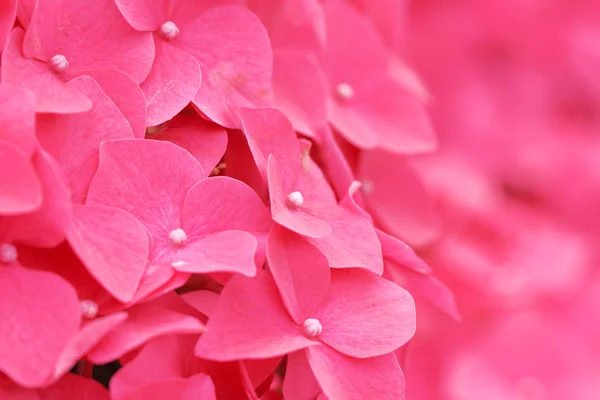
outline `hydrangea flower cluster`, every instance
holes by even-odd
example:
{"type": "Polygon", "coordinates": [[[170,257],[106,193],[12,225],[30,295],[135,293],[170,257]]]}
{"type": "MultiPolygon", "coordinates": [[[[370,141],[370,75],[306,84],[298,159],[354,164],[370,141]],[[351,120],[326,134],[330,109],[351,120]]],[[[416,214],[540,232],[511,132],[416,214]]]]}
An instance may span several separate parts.
{"type": "Polygon", "coordinates": [[[402,399],[406,390],[402,368],[406,344],[416,331],[414,296],[426,298],[449,316],[458,317],[452,294],[405,242],[416,246],[429,242],[438,230],[432,201],[405,156],[431,151],[438,145],[424,105],[422,86],[390,45],[396,25],[375,2],[298,0],[0,0],[0,399],[290,399],[402,399]],[[109,378],[107,390],[94,378],[99,366],[117,362],[122,367],[109,378]]]}
{"type": "Polygon", "coordinates": [[[600,319],[600,228],[598,209],[600,197],[600,62],[598,47],[600,35],[600,3],[592,0],[573,1],[465,0],[446,2],[422,0],[412,2],[403,53],[425,81],[431,97],[431,116],[440,140],[438,152],[410,161],[436,202],[444,232],[436,242],[419,252],[443,280],[454,290],[462,317],[460,325],[420,306],[416,335],[410,343],[411,360],[404,369],[407,377],[407,398],[417,400],[591,400],[600,398],[600,319]]]}

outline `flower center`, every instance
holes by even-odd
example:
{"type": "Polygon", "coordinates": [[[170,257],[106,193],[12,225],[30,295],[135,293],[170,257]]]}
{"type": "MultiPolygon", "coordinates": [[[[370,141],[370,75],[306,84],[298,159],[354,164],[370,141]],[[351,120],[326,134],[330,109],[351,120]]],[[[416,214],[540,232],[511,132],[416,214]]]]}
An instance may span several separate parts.
{"type": "Polygon", "coordinates": [[[349,84],[344,82],[339,84],[338,85],[336,89],[336,93],[339,99],[344,101],[348,101],[354,97],[354,90],[352,86],[349,84]]]}
{"type": "Polygon", "coordinates": [[[51,59],[48,64],[52,70],[59,73],[64,71],[68,66],[69,65],[68,61],[65,56],[60,54],[55,54],[51,59]]]}
{"type": "Polygon", "coordinates": [[[372,194],[374,190],[374,186],[373,182],[368,179],[364,179],[361,183],[360,189],[364,195],[368,195],[372,194]]]}
{"type": "Polygon", "coordinates": [[[317,336],[321,334],[323,329],[321,324],[318,319],[309,318],[304,321],[302,329],[303,332],[307,337],[312,338],[317,336]]]}
{"type": "Polygon", "coordinates": [[[182,246],[187,239],[187,236],[184,230],[180,228],[173,230],[169,233],[169,239],[172,244],[177,247],[178,247],[182,246]]]}
{"type": "Polygon", "coordinates": [[[294,208],[298,208],[302,206],[304,202],[304,200],[302,195],[299,191],[296,191],[292,192],[288,195],[287,200],[288,205],[294,208]]]}
{"type": "Polygon", "coordinates": [[[177,268],[185,266],[187,263],[188,262],[181,260],[177,260],[179,261],[173,261],[171,264],[171,265],[173,268],[177,268]]]}
{"type": "Polygon", "coordinates": [[[15,263],[18,257],[18,254],[16,249],[14,245],[6,243],[0,245],[0,263],[7,264],[11,264],[15,263]]]}
{"type": "Polygon", "coordinates": [[[179,32],[179,30],[175,23],[171,21],[166,21],[161,27],[159,31],[161,36],[167,40],[169,41],[172,40],[178,36],[179,32]]]}
{"type": "Polygon", "coordinates": [[[80,302],[80,308],[82,316],[87,319],[92,319],[96,317],[98,313],[99,309],[98,304],[91,300],[89,300],[85,299],[80,302]]]}

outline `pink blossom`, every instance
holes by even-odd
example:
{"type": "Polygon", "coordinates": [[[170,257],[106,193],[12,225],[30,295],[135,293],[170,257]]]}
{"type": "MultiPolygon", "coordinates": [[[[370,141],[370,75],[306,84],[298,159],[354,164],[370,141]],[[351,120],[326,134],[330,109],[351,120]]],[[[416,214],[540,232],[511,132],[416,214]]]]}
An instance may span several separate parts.
{"type": "Polygon", "coordinates": [[[183,283],[191,273],[237,272],[252,276],[256,270],[254,257],[258,244],[256,236],[265,235],[271,227],[266,210],[254,192],[242,183],[226,177],[205,178],[205,174],[197,160],[184,150],[171,143],[160,141],[125,140],[104,143],[101,148],[99,169],[91,185],[87,200],[88,205],[100,205],[118,208],[137,218],[144,226],[151,237],[152,247],[150,251],[149,262],[137,292],[139,297],[147,295],[163,286],[176,274],[183,278],[183,283]],[[227,193],[237,193],[236,202],[227,193]],[[119,181],[113,180],[114,176],[121,176],[119,181]]]}
{"type": "MultiPolygon", "coordinates": [[[[326,393],[334,398],[340,398],[350,379],[355,379],[357,392],[369,393],[370,374],[379,369],[370,369],[368,365],[385,364],[391,367],[396,361],[389,352],[405,343],[412,335],[414,328],[412,299],[399,287],[378,277],[370,272],[353,269],[329,271],[326,259],[313,247],[298,236],[281,228],[276,228],[270,235],[267,252],[271,273],[265,272],[252,279],[239,277],[232,279],[226,287],[207,326],[207,332],[202,335],[196,347],[196,352],[203,357],[223,361],[239,358],[267,358],[307,348],[305,355],[311,362],[315,376],[326,393]],[[374,294],[369,299],[355,295],[365,290],[374,294]],[[377,342],[363,340],[376,332],[380,338],[377,342]],[[357,381],[356,371],[366,374],[357,381]],[[337,374],[331,375],[333,366],[339,368],[337,374]],[[320,324],[322,328],[312,329],[314,324],[320,324]],[[307,326],[306,321],[310,318],[315,319],[307,326]],[[278,288],[283,301],[278,300],[278,288]],[[263,293],[262,298],[255,297],[257,293],[263,293]],[[396,312],[383,311],[388,307],[396,312]],[[242,310],[235,304],[244,304],[242,310]],[[303,254],[304,262],[297,254],[303,254]]],[[[386,391],[392,396],[404,390],[400,382],[391,382],[386,391]]],[[[397,376],[393,368],[388,370],[390,379],[397,376]]]]}

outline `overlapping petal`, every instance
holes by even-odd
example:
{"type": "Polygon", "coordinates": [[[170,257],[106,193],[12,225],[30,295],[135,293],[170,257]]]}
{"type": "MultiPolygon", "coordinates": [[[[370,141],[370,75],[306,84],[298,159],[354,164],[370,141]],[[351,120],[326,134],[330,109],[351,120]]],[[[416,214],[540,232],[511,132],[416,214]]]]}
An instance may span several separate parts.
{"type": "Polygon", "coordinates": [[[376,275],[371,272],[358,269],[338,269],[332,271],[329,295],[319,312],[318,318],[324,328],[319,338],[325,343],[348,356],[363,358],[379,356],[393,351],[406,343],[414,334],[416,325],[414,301],[408,292],[395,284],[376,275]]]}

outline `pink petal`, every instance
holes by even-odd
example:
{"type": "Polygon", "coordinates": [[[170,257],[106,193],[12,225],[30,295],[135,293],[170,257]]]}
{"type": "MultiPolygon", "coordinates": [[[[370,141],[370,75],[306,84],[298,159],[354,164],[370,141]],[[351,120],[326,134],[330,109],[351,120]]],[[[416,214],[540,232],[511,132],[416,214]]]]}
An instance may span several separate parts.
{"type": "Polygon", "coordinates": [[[112,206],[128,212],[134,216],[155,236],[166,241],[171,230],[179,228],[181,212],[185,197],[190,188],[204,177],[204,172],[199,164],[188,152],[169,142],[141,140],[123,140],[103,143],[100,150],[100,163],[88,194],[87,204],[112,206]]]}
{"type": "Polygon", "coordinates": [[[283,383],[282,391],[286,400],[293,400],[316,399],[318,395],[322,393],[322,389],[317,381],[307,358],[306,350],[301,350],[288,355],[285,377],[283,383]]]}
{"type": "Polygon", "coordinates": [[[386,71],[388,61],[387,52],[373,26],[348,3],[340,0],[333,0],[325,3],[323,7],[325,12],[327,30],[326,34],[327,42],[323,63],[333,90],[341,83],[347,83],[354,87],[359,82],[386,71]]]}
{"type": "Polygon", "coordinates": [[[346,195],[349,187],[354,180],[354,173],[347,159],[336,140],[331,129],[327,126],[322,131],[320,136],[321,144],[317,149],[322,168],[325,175],[336,193],[340,198],[346,195]]]}
{"type": "Polygon", "coordinates": [[[18,3],[17,14],[18,20],[25,29],[28,25],[36,5],[37,0],[19,0],[18,3]]]}
{"type": "Polygon", "coordinates": [[[324,343],[349,356],[360,358],[374,357],[394,351],[408,341],[415,333],[415,308],[413,299],[408,292],[395,284],[365,270],[359,269],[333,269],[329,295],[316,318],[322,323],[323,330],[319,337],[324,343]]]}
{"type": "Polygon", "coordinates": [[[207,374],[211,376],[215,385],[217,398],[232,399],[245,399],[251,397],[250,393],[257,388],[262,389],[266,383],[268,383],[274,371],[281,362],[282,357],[275,358],[238,361],[222,363],[220,362],[208,362],[203,368],[207,374]]]}
{"type": "Polygon", "coordinates": [[[314,317],[327,296],[330,282],[330,270],[326,259],[319,251],[300,236],[284,228],[275,226],[271,232],[267,244],[267,257],[270,270],[276,283],[285,306],[297,324],[301,325],[306,319],[314,317]]]}
{"type": "Polygon", "coordinates": [[[316,60],[303,52],[280,50],[276,50],[274,54],[273,79],[273,102],[276,108],[282,111],[290,120],[295,130],[299,131],[315,139],[319,138],[319,131],[327,125],[326,104],[326,99],[328,95],[328,84],[324,74],[316,60]]]}
{"type": "Polygon", "coordinates": [[[0,170],[7,171],[12,171],[12,173],[4,173],[0,174],[0,214],[8,215],[21,214],[33,211],[39,209],[42,203],[42,186],[35,169],[26,155],[14,145],[4,140],[0,140],[0,170]]]}
{"type": "Polygon", "coordinates": [[[300,151],[295,133],[290,122],[285,115],[276,109],[268,108],[256,109],[240,108],[235,111],[240,120],[241,129],[245,135],[256,165],[264,180],[267,180],[268,159],[271,154],[280,162],[281,179],[285,188],[289,189],[298,179],[300,168],[300,151]]]}
{"type": "Polygon", "coordinates": [[[277,161],[271,154],[268,161],[268,172],[269,190],[271,201],[271,212],[274,221],[283,226],[295,232],[308,237],[317,238],[321,238],[326,236],[331,233],[331,228],[325,220],[303,211],[302,208],[293,208],[286,204],[286,197],[293,191],[284,192],[285,188],[282,185],[281,176],[277,161]]]}
{"type": "Polygon", "coordinates": [[[382,151],[361,152],[357,174],[363,184],[362,189],[367,207],[376,222],[387,232],[415,246],[423,245],[434,239],[439,228],[438,217],[432,200],[421,182],[402,157],[382,151]],[[390,186],[390,180],[396,183],[390,186]]]}
{"type": "Polygon", "coordinates": [[[206,78],[194,100],[194,104],[211,120],[225,127],[233,128],[237,126],[235,119],[231,114],[229,107],[256,107],[266,105],[271,94],[272,54],[268,36],[264,28],[256,16],[243,8],[235,6],[223,6],[209,9],[187,25],[179,28],[181,32],[177,40],[182,48],[197,59],[206,78]]]}
{"type": "Polygon", "coordinates": [[[132,361],[128,362],[123,368],[118,371],[111,380],[111,395],[115,400],[128,399],[131,394],[139,391],[155,382],[163,381],[173,378],[180,378],[184,377],[188,365],[193,362],[193,348],[198,335],[169,335],[159,337],[151,340],[142,348],[132,361]]]}
{"type": "Polygon", "coordinates": [[[62,351],[78,330],[80,322],[80,308],[76,292],[66,281],[55,274],[18,267],[6,267],[0,269],[0,318],[3,322],[0,326],[0,369],[21,386],[31,387],[43,384],[51,375],[62,351]]]}
{"type": "Polygon", "coordinates": [[[151,139],[169,141],[181,147],[189,152],[195,157],[207,174],[215,168],[223,156],[227,147],[227,132],[221,127],[208,121],[194,113],[194,115],[190,115],[180,114],[170,121],[169,127],[155,134],[147,137],[151,139]]]}
{"type": "Polygon", "coordinates": [[[257,239],[247,232],[236,230],[228,230],[197,238],[189,238],[190,242],[177,252],[175,261],[171,264],[176,271],[192,273],[203,273],[226,272],[239,273],[248,276],[254,276],[256,272],[256,266],[253,259],[257,248],[257,239]]]}
{"type": "Polygon", "coordinates": [[[0,0],[0,54],[2,51],[7,41],[16,19],[17,12],[17,8],[18,0],[0,0]]]}
{"type": "Polygon", "coordinates": [[[314,374],[316,378],[328,399],[362,400],[368,398],[386,400],[396,400],[404,398],[404,376],[393,353],[386,354],[381,356],[363,359],[352,358],[338,352],[326,346],[315,346],[305,350],[314,374]]]}
{"type": "Polygon", "coordinates": [[[158,266],[149,264],[146,269],[145,274],[141,281],[138,289],[131,303],[135,304],[159,297],[184,285],[189,278],[191,274],[179,272],[175,271],[170,265],[160,265],[158,266]]]}
{"type": "Polygon", "coordinates": [[[107,140],[134,138],[130,125],[113,102],[102,90],[92,77],[82,76],[70,81],[67,86],[75,88],[94,102],[93,108],[89,112],[67,115],[46,115],[38,117],[38,138],[43,148],[51,154],[61,165],[71,188],[73,202],[80,203],[84,202],[91,181],[97,169],[99,148],[101,143],[107,140]]]}
{"type": "Polygon", "coordinates": [[[181,295],[182,299],[206,316],[210,317],[216,307],[219,298],[219,294],[208,290],[194,290],[196,291],[187,292],[181,295]]]}
{"type": "Polygon", "coordinates": [[[226,230],[244,230],[258,237],[267,235],[272,225],[271,219],[268,210],[255,192],[249,187],[243,183],[228,177],[213,177],[201,181],[191,188],[186,197],[182,214],[183,228],[189,235],[214,233],[226,230]]]}
{"type": "Polygon", "coordinates": [[[189,315],[174,311],[155,301],[134,306],[128,310],[129,316],[125,321],[107,334],[88,354],[88,359],[95,363],[100,364],[106,363],[116,359],[156,337],[169,334],[196,334],[204,331],[204,326],[195,318],[189,315]]]}
{"type": "Polygon", "coordinates": [[[62,353],[56,367],[53,378],[57,379],[70,370],[75,364],[79,360],[109,332],[117,326],[127,319],[127,313],[120,312],[96,319],[84,325],[73,339],[69,343],[62,353]]]}
{"type": "Polygon", "coordinates": [[[109,400],[109,395],[107,390],[99,383],[91,379],[72,374],[67,374],[65,377],[55,384],[47,388],[38,390],[43,400],[81,399],[90,400],[109,400]]]}
{"type": "Polygon", "coordinates": [[[346,193],[344,193],[343,197],[338,204],[344,208],[344,209],[352,212],[352,214],[361,216],[368,220],[373,225],[373,220],[368,212],[364,210],[362,204],[364,203],[361,192],[359,190],[362,186],[361,182],[355,180],[351,182],[346,193]]]}
{"type": "Polygon", "coordinates": [[[8,84],[2,84],[0,87],[0,139],[7,141],[20,149],[27,157],[31,157],[37,147],[37,142],[35,136],[35,98],[32,93],[25,89],[8,84]]]}
{"type": "Polygon", "coordinates": [[[96,302],[100,307],[100,314],[105,314],[104,309],[104,304],[107,299],[112,299],[108,294],[89,273],[66,241],[53,248],[45,249],[22,246],[17,246],[19,254],[19,262],[26,267],[30,268],[54,273],[60,276],[69,282],[77,292],[79,299],[86,299],[96,302]]]}
{"type": "Polygon", "coordinates": [[[353,86],[354,94],[352,99],[340,101],[330,101],[328,105],[328,115],[331,122],[349,142],[362,149],[380,148],[399,153],[414,153],[430,151],[435,149],[437,145],[437,140],[425,109],[423,105],[408,92],[403,89],[390,78],[383,76],[377,76],[365,82],[353,86]]]}
{"type": "Polygon", "coordinates": [[[64,55],[68,62],[68,66],[61,74],[68,80],[96,69],[117,69],[132,77],[136,83],[142,82],[149,73],[154,56],[154,48],[151,34],[136,31],[124,20],[115,4],[112,0],[98,0],[88,4],[75,0],[46,0],[39,1],[29,24],[23,47],[26,56],[48,61],[56,54],[64,55]]]}
{"type": "Polygon", "coordinates": [[[146,231],[142,225],[131,215],[119,209],[102,206],[80,206],[76,205],[73,209],[74,215],[73,224],[68,234],[68,240],[74,250],[88,270],[111,295],[122,302],[127,302],[132,299],[143,275],[147,264],[149,242],[146,231]]]}
{"type": "Polygon", "coordinates": [[[314,161],[310,155],[310,146],[302,150],[302,159],[301,163],[302,167],[299,178],[294,189],[300,191],[304,197],[306,209],[310,210],[312,214],[320,216],[326,219],[329,211],[336,206],[337,202],[336,196],[329,183],[325,177],[321,169],[314,161]]]}
{"type": "Polygon", "coordinates": [[[256,191],[264,202],[268,204],[268,187],[267,183],[262,177],[257,167],[253,156],[246,139],[242,133],[238,131],[228,131],[228,143],[227,150],[224,157],[224,161],[226,164],[226,175],[241,181],[248,185],[256,191]]]}
{"type": "MultiPolygon", "coordinates": [[[[130,25],[139,31],[155,31],[159,29],[162,24],[168,20],[169,9],[174,5],[170,1],[166,0],[114,0],[121,13],[130,25]]],[[[182,3],[180,1],[174,3],[182,3]]]]}
{"type": "Polygon", "coordinates": [[[13,241],[29,245],[50,248],[55,247],[65,240],[67,231],[71,225],[72,217],[72,207],[69,189],[65,180],[61,173],[60,168],[52,157],[45,152],[41,150],[33,156],[32,162],[42,186],[43,202],[39,209],[30,213],[14,216],[4,216],[0,222],[0,232],[5,232],[5,236],[13,241]]]}
{"type": "Polygon", "coordinates": [[[380,276],[383,271],[383,259],[381,247],[374,228],[370,221],[361,215],[356,214],[342,207],[338,207],[335,213],[329,214],[328,222],[332,229],[329,235],[320,239],[309,239],[310,243],[320,250],[327,259],[331,268],[349,268],[356,267],[369,269],[380,276]]]}
{"type": "Polygon", "coordinates": [[[379,239],[385,259],[395,263],[414,272],[424,274],[428,274],[432,272],[431,267],[422,259],[407,245],[400,240],[378,229],[377,230],[377,235],[379,239]]]}
{"type": "Polygon", "coordinates": [[[205,0],[200,2],[193,0],[179,0],[174,2],[165,0],[116,0],[117,5],[125,18],[135,29],[142,31],[158,31],[163,23],[167,21],[172,21],[178,26],[185,26],[193,20],[206,9],[227,4],[235,4],[244,5],[244,0],[205,0]]]}
{"type": "Polygon", "coordinates": [[[33,59],[25,58],[21,51],[23,44],[24,30],[18,27],[12,31],[2,56],[1,68],[2,82],[17,85],[30,90],[35,96],[35,111],[40,112],[67,114],[83,112],[92,109],[92,101],[74,87],[67,86],[56,74],[52,72],[47,64],[33,59]]]}
{"type": "Polygon", "coordinates": [[[12,388],[12,393],[5,398],[1,385],[0,388],[0,398],[4,398],[14,400],[52,400],[75,399],[98,400],[109,400],[109,393],[99,382],[74,374],[67,374],[57,382],[50,386],[38,389],[34,389],[12,388]]]}
{"type": "Polygon", "coordinates": [[[50,386],[38,389],[28,389],[18,386],[10,381],[8,384],[0,384],[0,398],[14,400],[52,400],[75,399],[98,400],[109,400],[109,393],[99,382],[73,374],[67,374],[62,379],[50,386]]]}
{"type": "Polygon", "coordinates": [[[326,41],[326,32],[324,11],[319,0],[274,0],[270,1],[258,0],[247,0],[247,7],[257,14],[267,29],[274,48],[291,48],[303,51],[313,51],[321,49],[326,41]]]}
{"type": "Polygon", "coordinates": [[[210,377],[204,374],[197,374],[189,378],[173,378],[162,381],[154,382],[127,397],[128,400],[160,400],[170,398],[185,400],[216,400],[215,389],[210,377]]]}
{"type": "Polygon", "coordinates": [[[247,358],[258,359],[271,358],[318,343],[305,338],[284,307],[274,282],[270,274],[263,272],[252,278],[237,276],[233,277],[225,287],[222,293],[216,308],[208,322],[207,330],[200,338],[196,346],[196,355],[206,359],[218,361],[230,361],[247,358]]]}
{"type": "Polygon", "coordinates": [[[171,119],[188,105],[196,95],[200,87],[202,77],[199,65],[195,58],[177,47],[168,43],[155,33],[154,37],[155,47],[155,56],[151,71],[148,76],[140,85],[146,97],[147,113],[146,126],[155,126],[171,119]]]}
{"type": "Polygon", "coordinates": [[[111,99],[128,122],[135,138],[143,138],[145,134],[146,122],[146,110],[145,97],[143,92],[131,77],[120,71],[113,69],[103,69],[99,70],[89,71],[86,74],[94,79],[99,85],[105,94],[111,99]]]}
{"type": "Polygon", "coordinates": [[[386,261],[386,268],[393,280],[399,284],[407,288],[418,299],[420,295],[440,310],[452,318],[458,321],[462,320],[453,291],[446,285],[430,273],[424,273],[419,271],[407,270],[394,262],[386,261]]]}

